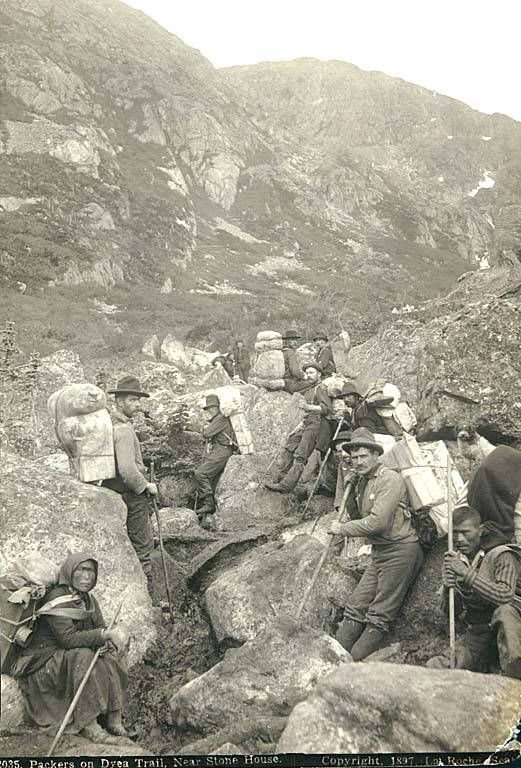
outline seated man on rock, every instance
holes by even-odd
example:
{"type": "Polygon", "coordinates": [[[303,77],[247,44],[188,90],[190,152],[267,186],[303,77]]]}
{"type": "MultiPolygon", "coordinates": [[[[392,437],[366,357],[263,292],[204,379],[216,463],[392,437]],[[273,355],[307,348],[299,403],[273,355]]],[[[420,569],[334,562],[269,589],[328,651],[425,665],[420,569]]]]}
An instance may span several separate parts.
{"type": "Polygon", "coordinates": [[[364,428],[354,430],[347,445],[356,479],[346,508],[351,519],[346,522],[333,522],[329,531],[331,535],[366,537],[368,543],[372,545],[371,560],[360,581],[351,594],[344,609],[344,619],[338,629],[336,637],[356,661],[362,660],[381,646],[402,605],[408,590],[415,579],[423,563],[423,552],[411,520],[407,490],[401,475],[381,464],[379,458],[383,452],[382,446],[376,442],[373,434],[364,428]]]}
{"type": "Polygon", "coordinates": [[[313,340],[316,347],[315,360],[322,369],[324,378],[330,376],[334,373],[336,373],[336,365],[334,359],[333,353],[327,334],[323,332],[319,332],[314,335],[313,340]]]}
{"type": "Polygon", "coordinates": [[[27,645],[19,654],[10,670],[10,674],[17,678],[24,696],[27,712],[38,726],[57,731],[88,668],[97,649],[104,648],[95,664],[74,710],[66,732],[78,733],[94,742],[117,744],[127,735],[122,723],[122,712],[127,684],[127,667],[124,652],[128,645],[128,634],[124,628],[107,629],[98,603],[90,593],[97,581],[99,563],[86,553],[74,553],[69,555],[60,570],[58,585],[47,594],[45,605],[27,645]],[[105,717],[105,731],[98,722],[99,715],[105,717]]]}
{"type": "Polygon", "coordinates": [[[206,528],[214,528],[213,515],[215,511],[214,491],[218,481],[223,472],[230,457],[238,447],[235,433],[229,418],[224,416],[220,411],[220,402],[217,395],[208,395],[204,407],[207,423],[203,429],[203,436],[206,441],[206,459],[194,470],[194,477],[199,505],[196,510],[201,525],[206,528]]]}
{"type": "Polygon", "coordinates": [[[301,408],[304,412],[304,417],[300,425],[290,433],[274,470],[274,478],[264,484],[270,490],[286,493],[293,491],[303,472],[309,458],[316,448],[321,451],[327,450],[331,428],[328,419],[332,412],[332,401],[327,392],[327,388],[321,382],[322,373],[320,367],[315,363],[306,363],[302,369],[309,385],[308,389],[303,394],[301,408]]]}
{"type": "MultiPolygon", "coordinates": [[[[456,645],[456,668],[489,673],[498,659],[501,671],[508,676],[521,679],[521,597],[515,595],[521,549],[515,545],[507,544],[508,539],[497,529],[482,526],[479,513],[467,504],[454,509],[453,523],[455,551],[446,553],[443,568],[443,609],[446,616],[448,588],[453,587],[455,591],[455,607],[457,615],[464,612],[466,632],[456,645]]],[[[428,661],[426,666],[438,668],[449,666],[448,660],[439,656],[428,661]]]]}
{"type": "Polygon", "coordinates": [[[283,343],[283,347],[284,365],[285,369],[283,378],[285,384],[284,389],[291,394],[307,390],[311,385],[309,381],[304,374],[303,370],[300,366],[297,358],[296,349],[301,338],[297,331],[292,329],[287,331],[282,337],[283,343]]]}

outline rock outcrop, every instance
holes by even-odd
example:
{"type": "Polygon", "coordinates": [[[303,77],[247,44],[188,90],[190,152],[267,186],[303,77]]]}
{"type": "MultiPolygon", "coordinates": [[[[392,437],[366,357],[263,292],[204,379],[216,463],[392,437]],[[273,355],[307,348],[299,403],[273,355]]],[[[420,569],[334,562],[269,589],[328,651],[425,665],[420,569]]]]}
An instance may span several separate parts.
{"type": "Polygon", "coordinates": [[[35,462],[4,454],[0,495],[0,525],[3,535],[0,557],[0,565],[2,572],[18,557],[37,551],[58,565],[73,551],[86,551],[99,561],[99,578],[95,592],[108,622],[123,600],[120,621],[127,625],[133,638],[129,658],[131,664],[141,659],[155,638],[154,617],[144,575],[126,532],[126,509],[118,495],[110,491],[77,481],[60,473],[52,471],[35,462]]]}
{"type": "MultiPolygon", "coordinates": [[[[279,615],[296,616],[303,595],[310,581],[323,549],[319,541],[311,536],[302,535],[296,537],[286,544],[271,542],[244,555],[236,565],[223,573],[207,588],[204,596],[205,604],[217,641],[243,642],[253,639],[279,615]]],[[[330,629],[332,609],[343,605],[348,594],[355,584],[355,579],[342,566],[338,558],[331,557],[322,569],[307,602],[302,617],[310,627],[330,629]]]]}
{"type": "Polygon", "coordinates": [[[372,663],[345,664],[320,681],[305,702],[299,703],[293,710],[277,746],[278,752],[333,753],[465,752],[470,751],[492,752],[507,738],[509,727],[518,721],[521,683],[514,679],[461,671],[442,671],[376,662],[372,663]]]}
{"type": "Polygon", "coordinates": [[[263,632],[240,648],[227,650],[223,660],[199,677],[185,685],[169,700],[173,722],[179,727],[188,727],[205,734],[212,733],[242,719],[285,715],[312,690],[319,680],[339,664],[351,660],[349,655],[332,637],[289,620],[280,619],[269,624],[263,632]]]}

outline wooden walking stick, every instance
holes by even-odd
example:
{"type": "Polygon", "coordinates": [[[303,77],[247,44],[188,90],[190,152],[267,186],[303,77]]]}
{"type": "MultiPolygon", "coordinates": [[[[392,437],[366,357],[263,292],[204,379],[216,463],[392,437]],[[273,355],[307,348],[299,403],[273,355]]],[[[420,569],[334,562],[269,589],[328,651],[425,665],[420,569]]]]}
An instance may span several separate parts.
{"type": "MultiPolygon", "coordinates": [[[[104,647],[105,646],[101,646],[96,651],[67,711],[52,743],[47,756],[51,757],[76,706],[89,678],[94,667],[104,647]]],[[[123,600],[119,606],[108,628],[109,630],[113,628],[118,618],[123,605],[123,600]]]]}
{"type": "MultiPolygon", "coordinates": [[[[315,482],[309,495],[302,513],[302,516],[304,516],[314,495],[320,481],[322,473],[326,465],[332,450],[331,445],[330,445],[322,462],[320,466],[318,474],[315,482]]],[[[332,441],[334,441],[338,435],[340,431],[343,421],[341,418],[333,436],[332,441]]]]}
{"type": "MultiPolygon", "coordinates": [[[[296,613],[296,618],[299,619],[312,591],[324,563],[329,553],[333,539],[333,535],[329,534],[329,540],[316,566],[309,584],[304,593],[296,613]]],[[[354,478],[348,482],[343,495],[337,520],[340,522],[344,514],[346,504],[353,484],[354,478]]]]}
{"type": "MultiPolygon", "coordinates": [[[[449,617],[449,635],[450,657],[450,668],[454,669],[456,665],[455,630],[455,614],[454,587],[449,587],[448,593],[449,617]]],[[[453,541],[453,512],[451,490],[451,484],[452,476],[451,467],[452,463],[450,453],[447,456],[447,502],[448,524],[448,550],[452,553],[454,544],[453,541]]]]}
{"type": "MultiPolygon", "coordinates": [[[[158,534],[161,556],[163,571],[166,592],[167,596],[169,612],[171,621],[174,622],[174,617],[169,583],[166,562],[163,540],[162,535],[162,530],[159,512],[155,496],[152,496],[152,502],[157,524],[158,534]]],[[[151,460],[150,465],[151,482],[155,482],[155,469],[154,460],[151,460]]]]}

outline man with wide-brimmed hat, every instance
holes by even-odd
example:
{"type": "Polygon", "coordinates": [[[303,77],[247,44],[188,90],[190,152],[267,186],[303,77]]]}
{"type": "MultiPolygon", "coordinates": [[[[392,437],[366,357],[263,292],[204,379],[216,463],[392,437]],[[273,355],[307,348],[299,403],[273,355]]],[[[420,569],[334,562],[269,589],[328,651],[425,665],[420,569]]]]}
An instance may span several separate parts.
{"type": "Polygon", "coordinates": [[[304,391],[310,387],[310,383],[306,378],[302,369],[299,364],[296,352],[295,351],[302,336],[295,330],[291,329],[285,332],[282,337],[283,343],[283,350],[285,369],[283,378],[285,383],[285,390],[291,393],[304,391]]]}
{"type": "Polygon", "coordinates": [[[141,408],[141,399],[150,397],[143,391],[137,378],[127,374],[118,381],[116,388],[107,392],[115,395],[115,407],[111,416],[113,425],[114,445],[116,464],[116,478],[103,481],[103,485],[120,494],[127,507],[127,532],[149,583],[152,577],[152,568],[150,556],[153,549],[153,534],[150,520],[151,510],[149,495],[157,496],[157,485],[147,480],[140,446],[131,419],[141,408]]]}
{"type": "Polygon", "coordinates": [[[316,333],[313,339],[316,348],[315,359],[320,366],[322,370],[324,378],[331,375],[337,371],[336,366],[331,346],[330,346],[328,337],[326,333],[322,331],[316,333]]]}
{"type": "Polygon", "coordinates": [[[196,487],[198,504],[197,512],[202,527],[210,528],[214,527],[213,515],[215,511],[214,491],[218,481],[223,472],[230,457],[238,448],[236,436],[229,418],[224,416],[220,410],[220,402],[218,396],[210,393],[206,398],[203,408],[208,423],[203,427],[203,436],[206,441],[206,458],[194,471],[194,479],[196,487]]]}
{"type": "Polygon", "coordinates": [[[346,510],[350,517],[346,523],[333,522],[329,532],[334,535],[365,537],[372,546],[371,562],[349,598],[344,610],[344,618],[337,632],[337,639],[351,654],[355,661],[361,660],[380,647],[400,609],[409,588],[423,564],[423,552],[415,529],[412,523],[406,486],[400,474],[380,463],[383,448],[366,428],[355,429],[348,444],[353,469],[357,476],[346,510]]]}
{"type": "Polygon", "coordinates": [[[319,446],[322,422],[331,415],[332,403],[326,388],[321,382],[321,368],[315,363],[311,362],[305,364],[302,369],[308,383],[308,388],[303,395],[301,408],[304,412],[304,417],[300,425],[290,433],[275,467],[273,478],[265,482],[265,487],[271,490],[286,493],[293,491],[303,471],[308,460],[315,448],[323,450],[324,446],[319,446]]]}

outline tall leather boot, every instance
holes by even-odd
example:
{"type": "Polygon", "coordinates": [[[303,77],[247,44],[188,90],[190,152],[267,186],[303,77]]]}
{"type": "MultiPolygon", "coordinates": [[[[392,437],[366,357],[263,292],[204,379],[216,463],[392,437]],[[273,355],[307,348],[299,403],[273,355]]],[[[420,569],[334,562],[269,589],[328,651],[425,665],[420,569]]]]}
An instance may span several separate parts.
{"type": "Polygon", "coordinates": [[[271,490],[283,493],[289,493],[294,489],[304,470],[305,465],[304,463],[295,461],[286,476],[278,483],[266,484],[267,487],[271,490]]]}
{"type": "Polygon", "coordinates": [[[279,456],[274,468],[272,475],[268,482],[271,484],[278,484],[291,468],[293,461],[293,453],[283,448],[282,454],[279,456]]]}
{"type": "Polygon", "coordinates": [[[366,625],[362,622],[347,618],[345,618],[339,625],[335,638],[348,652],[351,652],[352,647],[362,634],[366,625]]]}
{"type": "Polygon", "coordinates": [[[372,653],[380,648],[386,633],[376,627],[369,624],[367,624],[361,636],[353,646],[351,650],[351,655],[354,661],[360,661],[364,659],[372,653]]]}

